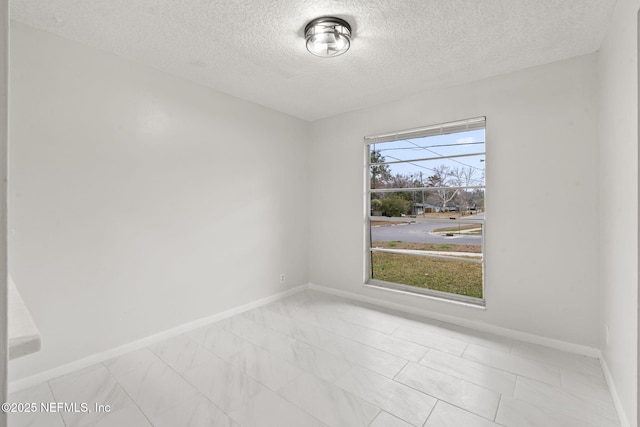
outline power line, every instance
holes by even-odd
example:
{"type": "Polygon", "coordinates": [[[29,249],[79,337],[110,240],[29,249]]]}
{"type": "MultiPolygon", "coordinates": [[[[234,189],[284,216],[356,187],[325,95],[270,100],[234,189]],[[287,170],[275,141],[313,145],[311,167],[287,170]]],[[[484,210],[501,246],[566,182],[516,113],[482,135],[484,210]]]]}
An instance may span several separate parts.
{"type": "MultiPolygon", "coordinates": [[[[408,142],[413,145],[419,148],[423,149],[439,156],[446,157],[439,153],[426,147],[421,146],[417,144],[410,140],[405,139],[404,141],[408,142]]],[[[483,169],[461,162],[455,159],[449,158],[449,160],[462,165],[465,166],[481,171],[483,171],[483,169]]]]}

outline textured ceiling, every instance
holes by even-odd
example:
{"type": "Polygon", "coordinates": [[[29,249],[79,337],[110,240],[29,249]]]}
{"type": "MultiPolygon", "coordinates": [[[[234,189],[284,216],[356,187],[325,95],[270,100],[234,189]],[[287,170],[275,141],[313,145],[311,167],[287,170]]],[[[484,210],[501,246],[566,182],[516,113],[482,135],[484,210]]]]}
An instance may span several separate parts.
{"type": "Polygon", "coordinates": [[[10,5],[12,19],[131,59],[241,98],[308,120],[313,120],[394,100],[422,90],[471,81],[596,51],[603,39],[615,0],[227,0],[11,0],[10,5]],[[304,25],[310,20],[322,15],[333,15],[347,20],[353,27],[352,48],[344,55],[333,58],[317,58],[305,51],[303,36],[304,25]]]}

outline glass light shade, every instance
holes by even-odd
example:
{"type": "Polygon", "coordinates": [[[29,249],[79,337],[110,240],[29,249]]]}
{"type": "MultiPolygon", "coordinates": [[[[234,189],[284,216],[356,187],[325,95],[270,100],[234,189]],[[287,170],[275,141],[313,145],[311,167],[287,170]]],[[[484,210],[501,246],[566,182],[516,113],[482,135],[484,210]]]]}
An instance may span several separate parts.
{"type": "Polygon", "coordinates": [[[315,56],[324,57],[331,57],[338,56],[346,52],[350,48],[351,30],[350,25],[345,21],[341,19],[332,17],[322,17],[314,20],[307,24],[305,30],[306,46],[308,51],[315,56]]]}

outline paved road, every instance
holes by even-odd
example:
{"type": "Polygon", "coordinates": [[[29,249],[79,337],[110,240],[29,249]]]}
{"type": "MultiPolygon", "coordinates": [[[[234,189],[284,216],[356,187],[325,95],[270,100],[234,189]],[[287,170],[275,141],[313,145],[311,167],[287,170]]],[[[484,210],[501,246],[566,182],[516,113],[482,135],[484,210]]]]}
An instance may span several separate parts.
{"type": "MultiPolygon", "coordinates": [[[[456,236],[450,237],[438,235],[430,233],[431,230],[450,226],[445,223],[439,222],[437,223],[421,223],[401,224],[389,226],[375,226],[371,228],[372,236],[372,241],[392,241],[397,240],[405,242],[429,243],[440,244],[464,244],[481,245],[481,236],[456,236]]],[[[452,221],[451,227],[457,225],[456,221],[452,221]]]]}

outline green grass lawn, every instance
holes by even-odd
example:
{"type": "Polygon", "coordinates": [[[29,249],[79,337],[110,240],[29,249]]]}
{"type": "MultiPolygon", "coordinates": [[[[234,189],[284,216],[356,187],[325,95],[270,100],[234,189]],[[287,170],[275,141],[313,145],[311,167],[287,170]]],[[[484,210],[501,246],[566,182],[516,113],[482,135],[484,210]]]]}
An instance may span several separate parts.
{"type": "Polygon", "coordinates": [[[377,252],[372,253],[373,279],[423,288],[473,297],[482,298],[482,264],[432,258],[426,257],[377,252]]]}

